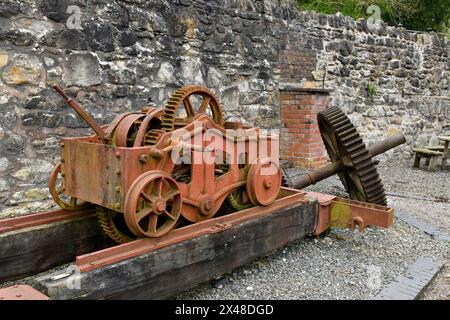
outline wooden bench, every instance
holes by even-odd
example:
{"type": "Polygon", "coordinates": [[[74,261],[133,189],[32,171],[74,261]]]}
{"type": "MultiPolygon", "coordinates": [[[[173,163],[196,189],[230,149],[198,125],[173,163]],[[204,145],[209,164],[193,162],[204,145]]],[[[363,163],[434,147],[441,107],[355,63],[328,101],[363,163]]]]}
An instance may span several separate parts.
{"type": "Polygon", "coordinates": [[[430,146],[424,147],[427,149],[434,151],[443,152],[444,150],[444,145],[441,145],[437,146],[430,146]]]}
{"type": "Polygon", "coordinates": [[[445,154],[442,152],[431,150],[427,148],[414,148],[415,155],[413,167],[415,167],[419,168],[420,166],[420,161],[422,158],[426,158],[426,164],[428,167],[428,171],[434,171],[435,169],[436,164],[436,160],[439,156],[443,156],[445,154]]]}

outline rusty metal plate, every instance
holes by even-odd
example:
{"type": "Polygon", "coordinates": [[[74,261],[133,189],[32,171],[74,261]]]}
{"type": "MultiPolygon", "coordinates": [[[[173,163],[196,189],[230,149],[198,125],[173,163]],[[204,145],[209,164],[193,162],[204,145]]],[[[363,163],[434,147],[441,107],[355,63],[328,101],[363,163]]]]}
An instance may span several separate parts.
{"type": "Polygon", "coordinates": [[[393,223],[394,219],[394,210],[391,208],[379,205],[371,204],[359,201],[340,198],[332,195],[310,192],[306,192],[306,197],[318,199],[319,203],[318,220],[314,234],[317,235],[332,227],[351,228],[358,226],[361,233],[368,226],[374,226],[386,228],[390,227],[393,223]]]}
{"type": "Polygon", "coordinates": [[[32,287],[28,285],[18,285],[14,286],[0,289],[0,300],[50,300],[50,298],[32,287]]]}
{"type": "Polygon", "coordinates": [[[89,137],[84,138],[67,138],[63,139],[62,157],[62,171],[65,181],[65,194],[80,199],[118,211],[123,211],[123,203],[124,196],[135,179],[143,173],[154,168],[154,163],[150,161],[146,162],[141,162],[139,156],[150,154],[150,147],[128,148],[119,148],[109,145],[101,144],[91,141],[89,137]]]}

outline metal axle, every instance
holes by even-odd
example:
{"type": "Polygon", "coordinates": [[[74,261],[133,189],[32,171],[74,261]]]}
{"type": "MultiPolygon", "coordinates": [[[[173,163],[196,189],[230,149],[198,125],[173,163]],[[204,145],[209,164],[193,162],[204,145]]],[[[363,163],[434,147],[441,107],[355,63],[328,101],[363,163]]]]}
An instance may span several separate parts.
{"type": "MultiPolygon", "coordinates": [[[[305,174],[297,178],[294,178],[292,182],[293,187],[297,189],[302,189],[310,185],[312,185],[331,176],[340,172],[344,171],[348,165],[347,163],[344,163],[344,159],[340,159],[339,161],[329,164],[319,169],[305,174]]],[[[374,144],[368,148],[369,153],[372,158],[385,152],[406,142],[406,139],[402,133],[400,133],[381,141],[374,144]]]]}

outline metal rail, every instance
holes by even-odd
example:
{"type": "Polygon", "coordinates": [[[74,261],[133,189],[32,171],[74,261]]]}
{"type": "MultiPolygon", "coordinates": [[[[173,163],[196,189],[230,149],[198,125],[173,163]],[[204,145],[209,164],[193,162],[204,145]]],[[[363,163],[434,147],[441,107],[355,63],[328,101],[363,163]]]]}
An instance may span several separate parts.
{"type": "Polygon", "coordinates": [[[57,210],[49,211],[31,214],[29,215],[4,219],[0,219],[0,234],[25,228],[48,224],[60,221],[70,220],[89,215],[90,214],[94,214],[96,210],[88,209],[81,211],[76,212],[59,209],[57,210]]]}
{"type": "Polygon", "coordinates": [[[235,225],[260,217],[275,213],[279,210],[296,204],[309,202],[304,198],[304,193],[298,190],[282,188],[288,195],[275,201],[270,205],[263,207],[255,207],[233,213],[223,216],[195,223],[191,225],[178,229],[173,230],[169,233],[159,238],[145,238],[124,244],[76,257],[76,263],[81,272],[85,272],[140,255],[154,251],[164,247],[204,235],[223,231],[235,225]]]}

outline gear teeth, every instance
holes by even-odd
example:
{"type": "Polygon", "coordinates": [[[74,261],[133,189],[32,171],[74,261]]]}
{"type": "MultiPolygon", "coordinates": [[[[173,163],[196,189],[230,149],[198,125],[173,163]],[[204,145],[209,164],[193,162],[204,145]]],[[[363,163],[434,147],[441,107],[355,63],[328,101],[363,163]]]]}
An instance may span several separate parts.
{"type": "MultiPolygon", "coordinates": [[[[357,199],[356,200],[387,206],[386,197],[382,183],[376,168],[366,147],[360,135],[347,116],[337,107],[333,107],[318,114],[317,120],[320,128],[330,128],[336,137],[338,141],[339,146],[334,146],[336,150],[340,150],[340,157],[348,156],[351,160],[353,164],[353,171],[355,174],[351,176],[347,173],[343,172],[339,175],[349,194],[352,194],[350,187],[345,183],[345,179],[358,179],[362,187],[365,198],[357,199]]],[[[330,158],[336,158],[334,152],[327,147],[330,158]]],[[[325,133],[321,130],[322,138],[325,133]]]]}
{"type": "MultiPolygon", "coordinates": [[[[113,220],[113,211],[102,207],[97,205],[96,210],[96,214],[101,227],[105,234],[118,244],[123,244],[135,240],[128,236],[123,233],[118,229],[113,220]]],[[[119,214],[121,213],[116,213],[119,214]]]]}
{"type": "Polygon", "coordinates": [[[232,192],[228,195],[227,199],[230,205],[236,210],[240,211],[248,208],[254,205],[250,202],[250,199],[248,204],[242,204],[240,198],[243,191],[244,193],[244,189],[242,187],[232,192]]]}
{"type": "MultiPolygon", "coordinates": [[[[195,85],[191,86],[184,87],[175,91],[167,102],[164,109],[162,117],[162,124],[161,128],[167,132],[171,131],[175,129],[175,122],[176,114],[180,106],[186,98],[193,94],[197,94],[202,93],[211,97],[214,102],[215,100],[215,108],[212,113],[216,115],[214,120],[218,125],[223,126],[223,114],[222,107],[216,95],[212,91],[207,88],[203,86],[195,85]]],[[[155,135],[151,135],[149,140],[152,145],[156,144],[158,139],[155,135]]]]}

